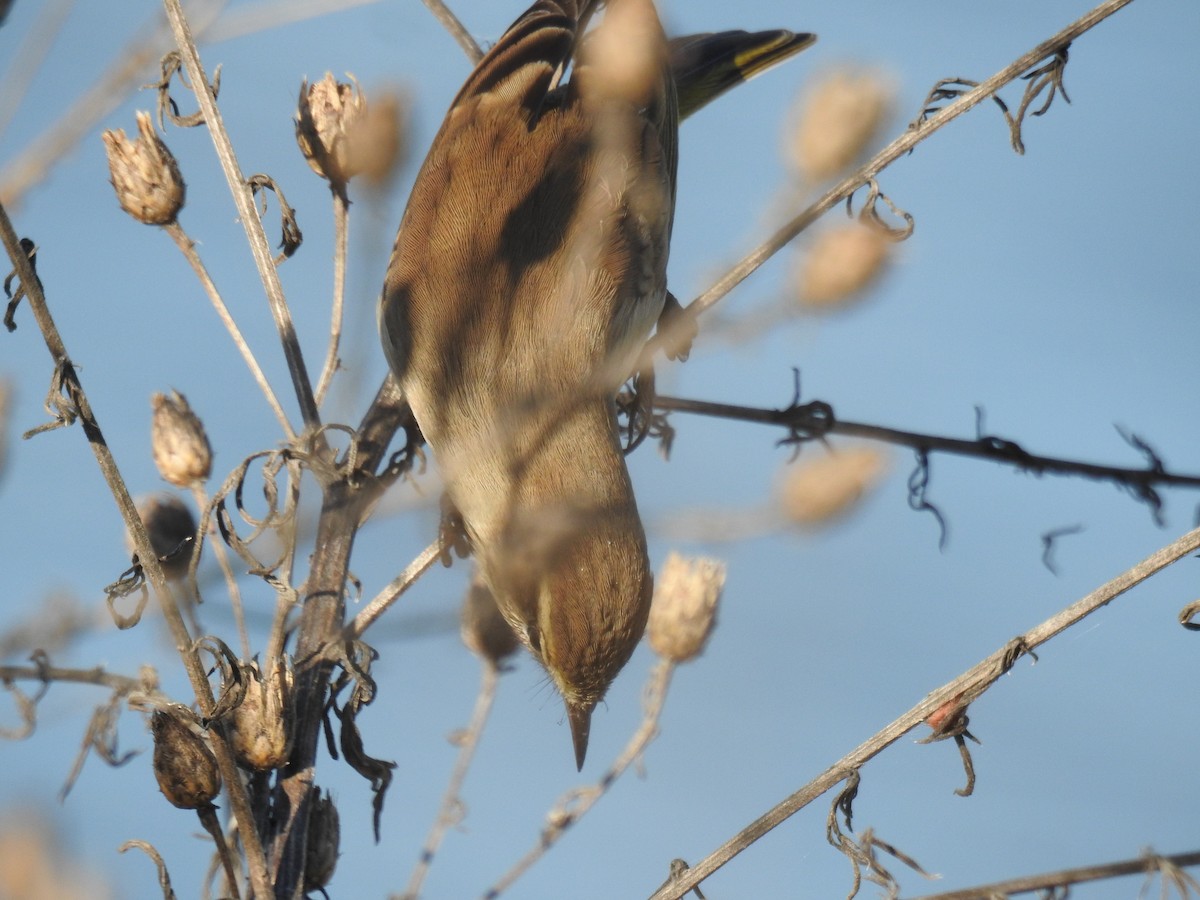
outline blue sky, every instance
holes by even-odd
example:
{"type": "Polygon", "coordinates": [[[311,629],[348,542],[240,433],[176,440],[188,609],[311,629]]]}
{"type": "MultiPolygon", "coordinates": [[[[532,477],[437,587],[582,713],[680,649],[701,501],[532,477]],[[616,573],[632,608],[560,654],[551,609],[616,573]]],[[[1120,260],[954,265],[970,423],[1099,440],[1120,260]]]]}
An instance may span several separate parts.
{"type": "MultiPolygon", "coordinates": [[[[971,438],[980,404],[990,430],[1037,452],[1132,466],[1141,461],[1113,426],[1147,438],[1173,471],[1200,472],[1195,385],[1200,374],[1195,149],[1200,139],[1200,7],[1185,0],[1139,0],[1075,42],[1065,78],[1072,101],[1027,124],[1024,157],[1012,153],[1000,113],[987,104],[955,122],[882,174],[881,187],[917,219],[914,235],[864,302],[831,316],[794,318],[748,344],[701,338],[688,364],[659,367],[660,391],[723,402],[782,407],[799,366],[806,397],[828,400],[842,418],[971,438]]],[[[646,446],[629,462],[656,566],[670,549],[723,557],[730,571],[718,627],[706,655],[677,672],[658,741],[646,752],[643,777],[629,776],[510,893],[515,897],[629,897],[650,894],[675,856],[695,861],[947,680],[1191,527],[1197,493],[1169,492],[1161,529],[1145,508],[1111,485],[1024,475],[976,461],[935,457],[930,494],[951,524],[944,551],[932,517],[909,510],[904,486],[912,455],[892,450],[890,477],[849,520],[817,533],[782,530],[734,541],[689,541],[676,526],[698,515],[717,526],[770,504],[790,455],[769,428],[675,416],[676,446],[668,464],[646,446]],[[1084,528],[1058,545],[1058,575],[1041,565],[1041,533],[1076,523],[1084,528]]],[[[969,800],[953,795],[963,776],[953,744],[916,745],[910,736],[865,767],[854,819],[943,876],[935,886],[903,873],[906,895],[1140,854],[1195,850],[1197,787],[1186,778],[1200,731],[1185,689],[1196,677],[1196,638],[1175,623],[1177,610],[1196,597],[1194,560],[1184,560],[1025,659],[971,709],[978,788],[969,800]]],[[[684,126],[670,281],[677,296],[690,300],[803,201],[779,153],[794,97],[820,73],[840,64],[864,64],[895,79],[896,113],[877,143],[898,134],[940,77],[985,78],[1091,8],[1084,2],[790,4],[776,1],[662,3],[671,32],[781,27],[818,32],[817,47],[704,110],[684,126]]],[[[149,394],[177,387],[205,420],[222,474],[251,452],[279,444],[278,429],[174,245],[116,208],[97,128],[9,213],[40,246],[39,269],[61,331],[127,481],[136,494],[164,489],[149,455],[149,394]]],[[[334,390],[331,420],[355,422],[386,368],[375,336],[374,305],[392,237],[418,162],[469,66],[418,0],[393,0],[202,47],[207,65],[223,62],[222,109],[245,172],[270,172],[298,212],[307,243],[280,271],[312,370],[323,353],[331,275],[329,196],[295,149],[291,120],[301,78],[352,72],[368,91],[399,83],[416,99],[411,161],[386,197],[353,196],[345,381],[334,390]]],[[[468,721],[479,674],[453,623],[469,569],[433,570],[377,629],[379,698],[360,720],[369,753],[399,761],[376,847],[365,783],[325,757],[318,778],[338,795],[344,840],[333,896],[380,897],[403,888],[454,760],[446,735],[468,721]]],[[[31,805],[54,817],[69,847],[127,897],[156,896],[150,863],[114,851],[127,838],[153,839],[165,855],[181,896],[191,896],[208,859],[194,819],[161,801],[145,755],[113,772],[92,759],[65,805],[55,800],[99,691],[62,685],[42,701],[36,735],[1,747],[0,811],[31,805]]],[[[57,590],[102,614],[102,588],[128,564],[118,516],[78,427],[12,443],[0,490],[0,553],[7,579],[0,629],[29,616],[57,590]]],[[[427,883],[429,897],[477,896],[531,845],[554,798],[578,783],[560,705],[528,658],[507,676],[465,792],[469,817],[448,839],[427,883]]],[[[288,380],[266,305],[204,129],[166,133],[190,188],[182,219],[281,394],[288,380]]],[[[157,7],[151,3],[76,7],[0,141],[0,172],[91,83],[157,7]]],[[[847,892],[850,867],[823,839],[827,802],[819,800],[705,883],[708,897],[827,897],[847,892]]],[[[423,493],[400,484],[358,542],[352,566],[370,597],[430,541],[436,524],[436,486],[426,478],[423,493]]],[[[104,626],[54,655],[56,663],[132,673],[149,661],[180,699],[188,693],[161,623],[151,619],[131,633],[104,626]]],[[[652,653],[642,646],[596,715],[585,777],[597,778],[635,729],[652,653]]],[[[17,334],[0,336],[0,373],[17,388],[12,435],[40,424],[49,359],[25,310],[17,334]]],[[[735,320],[786,296],[805,236],[721,302],[719,317],[735,320]]],[[[492,41],[521,10],[520,4],[463,0],[455,6],[475,36],[492,41]]],[[[43,5],[25,0],[0,29],[0,67],[7,66],[43,5]]],[[[128,130],[154,97],[143,91],[99,123],[128,130]]],[[[211,631],[232,633],[227,606],[214,586],[202,615],[211,631]]],[[[149,736],[137,714],[124,715],[122,747],[149,749],[149,736]]],[[[274,600],[266,587],[246,581],[246,601],[261,626],[274,600]]],[[[1129,881],[1077,890],[1078,897],[1130,897],[1137,889],[1129,881]]]]}

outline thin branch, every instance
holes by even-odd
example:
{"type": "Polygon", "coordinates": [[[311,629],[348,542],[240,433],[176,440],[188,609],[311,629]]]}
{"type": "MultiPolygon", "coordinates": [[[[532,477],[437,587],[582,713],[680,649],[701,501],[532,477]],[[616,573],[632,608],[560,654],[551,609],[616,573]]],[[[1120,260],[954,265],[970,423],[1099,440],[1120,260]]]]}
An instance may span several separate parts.
{"type": "Polygon", "coordinates": [[[99,666],[89,669],[79,669],[50,666],[27,666],[5,665],[0,667],[0,681],[36,680],[44,683],[59,682],[86,684],[108,688],[123,694],[146,690],[146,685],[142,679],[109,672],[99,666]]]}
{"type": "Polygon", "coordinates": [[[1200,850],[1188,853],[1163,856],[1148,854],[1136,859],[1093,866],[1075,868],[1012,879],[972,888],[922,896],[913,900],[990,900],[997,897],[1007,897],[1013,894],[1037,891],[1048,891],[1073,885],[1143,873],[1152,874],[1161,871],[1164,867],[1177,868],[1200,866],[1200,850]]]}
{"type": "Polygon", "coordinates": [[[353,621],[343,629],[343,638],[347,640],[357,639],[422,575],[434,564],[446,549],[440,536],[424,550],[391,582],[360,610],[353,621]]]}
{"type": "Polygon", "coordinates": [[[547,816],[547,825],[543,830],[537,844],[520,859],[483,895],[486,900],[492,900],[506,890],[552,848],[571,826],[580,820],[604,795],[627,769],[642,756],[646,748],[659,733],[659,721],[675,667],[675,662],[663,659],[659,661],[647,680],[644,695],[644,713],[642,723],[618,758],[596,784],[569,792],[547,816]]]}
{"type": "Polygon", "coordinates": [[[466,730],[459,739],[460,751],[449,781],[437,816],[430,830],[417,865],[414,869],[408,885],[400,900],[415,900],[419,897],[424,880],[447,830],[461,821],[464,805],[461,795],[464,782],[495,699],[500,671],[495,665],[485,661],[482,667],[482,680],[471,720],[466,730]]]}
{"type": "Polygon", "coordinates": [[[970,440],[909,431],[871,424],[837,420],[831,405],[822,401],[811,401],[802,405],[795,403],[782,410],[717,403],[658,395],[654,399],[655,408],[667,412],[681,412],[782,427],[792,432],[785,444],[818,439],[830,434],[859,437],[912,448],[925,453],[940,452],[1004,463],[1034,474],[1076,475],[1098,480],[1111,481],[1136,491],[1148,485],[1200,488],[1200,476],[1168,472],[1154,466],[1137,468],[1104,465],[1029,453],[1014,441],[986,435],[970,440]]]}
{"type": "Polygon", "coordinates": [[[424,4],[433,14],[464,51],[472,65],[477,64],[485,54],[458,18],[442,0],[423,0],[424,4]]]}
{"type": "Polygon", "coordinates": [[[1018,79],[1038,63],[1057,54],[1074,40],[1133,0],[1107,0],[1088,13],[929,117],[912,125],[858,170],[835,185],[805,210],[784,225],[773,235],[752,251],[685,308],[686,315],[678,315],[666,330],[649,341],[643,355],[645,361],[664,346],[670,346],[694,324],[697,317],[715,305],[751,274],[828,211],[843,202],[899,158],[906,155],[929,136],[990,97],[1007,84],[1018,79]]]}
{"type": "MultiPolygon", "coordinates": [[[[29,305],[56,367],[63,375],[64,385],[103,476],[116,502],[145,573],[153,588],[202,713],[209,716],[214,708],[214,700],[204,665],[192,640],[143,523],[100,428],[46,303],[41,284],[13,229],[5,208],[0,203],[0,236],[28,298],[29,305]]],[[[219,728],[210,731],[213,746],[235,815],[241,820],[252,821],[249,801],[230,747],[219,728]]],[[[244,841],[255,890],[265,897],[267,884],[265,860],[256,834],[244,841]]]]}
{"type": "Polygon", "coordinates": [[[348,232],[348,211],[349,203],[345,184],[335,182],[330,186],[333,197],[335,232],[334,257],[334,284],[329,343],[325,360],[315,393],[315,400],[318,407],[322,406],[327,391],[339,365],[338,355],[343,323],[348,232]]]}
{"type": "Polygon", "coordinates": [[[238,350],[288,438],[294,441],[295,433],[274,391],[212,280],[207,270],[195,249],[195,245],[176,221],[164,227],[183,254],[196,275],[238,350]]]}
{"type": "Polygon", "coordinates": [[[1017,659],[1069,628],[1170,564],[1200,549],[1200,527],[1191,531],[1006,645],[952,681],[928,694],[926,698],[845,756],[803,787],[731,838],[675,881],[652,894],[651,900],[677,900],[760,838],[830,789],[947,704],[968,705],[980,696],[1002,675],[1008,672],[1017,659]]]}
{"type": "Polygon", "coordinates": [[[320,425],[319,414],[302,353],[273,258],[252,193],[237,162],[236,156],[202,65],[190,25],[182,10],[181,0],[163,0],[175,40],[227,181],[261,279],[283,348],[306,429],[314,432],[320,425]]]}

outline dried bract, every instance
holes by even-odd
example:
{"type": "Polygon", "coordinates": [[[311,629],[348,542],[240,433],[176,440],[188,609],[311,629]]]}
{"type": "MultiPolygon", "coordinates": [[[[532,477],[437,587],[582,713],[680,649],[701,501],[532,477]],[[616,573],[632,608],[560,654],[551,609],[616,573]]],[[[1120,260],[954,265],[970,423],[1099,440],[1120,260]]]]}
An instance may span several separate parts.
{"type": "Polygon", "coordinates": [[[231,715],[231,742],[239,763],[246,768],[258,771],[267,771],[284,766],[290,756],[291,744],[292,696],[292,674],[283,661],[279,659],[267,675],[262,675],[256,662],[249,663],[252,676],[241,704],[234,709],[231,715]]]}
{"type": "Polygon", "coordinates": [[[151,396],[152,416],[152,451],[156,466],[164,479],[178,487],[189,487],[208,478],[212,468],[212,451],[202,423],[192,410],[185,397],[173,389],[169,396],[157,392],[151,396]]]}
{"type": "Polygon", "coordinates": [[[318,789],[314,793],[313,807],[309,814],[304,876],[306,892],[320,889],[327,885],[333,876],[339,854],[340,836],[340,821],[339,814],[329,794],[318,789]]]}
{"type": "Polygon", "coordinates": [[[786,476],[782,486],[781,507],[786,518],[797,525],[814,526],[844,515],[860,500],[867,490],[879,482],[886,469],[886,456],[873,449],[861,447],[830,453],[820,458],[797,465],[786,476]]]}
{"type": "Polygon", "coordinates": [[[658,577],[650,612],[647,631],[652,649],[662,657],[675,663],[687,661],[701,653],[715,623],[716,608],[725,582],[726,568],[720,561],[702,558],[689,559],[672,552],[665,561],[658,577]]]}
{"type": "Polygon", "coordinates": [[[503,659],[514,653],[519,646],[517,636],[498,608],[493,594],[476,571],[467,592],[461,614],[461,636],[464,643],[470,650],[493,666],[499,666],[503,659]]]}
{"type": "MultiPolygon", "coordinates": [[[[152,547],[164,571],[168,578],[182,578],[187,572],[192,556],[197,527],[196,522],[189,508],[178,498],[170,494],[163,493],[139,499],[137,506],[138,513],[148,533],[152,547]]],[[[131,552],[136,552],[130,539],[128,545],[131,552]]]]}
{"type": "Polygon", "coordinates": [[[803,175],[811,179],[822,179],[835,175],[853,163],[890,112],[893,91],[888,81],[878,74],[865,71],[838,71],[830,74],[812,88],[802,102],[796,125],[790,131],[787,141],[788,157],[803,175]]]}
{"type": "Polygon", "coordinates": [[[814,242],[805,257],[799,273],[799,299],[802,305],[809,308],[833,308],[854,299],[869,285],[879,277],[888,259],[892,242],[876,227],[858,224],[851,224],[823,232],[814,242]]]}
{"type": "Polygon", "coordinates": [[[160,790],[170,803],[181,809],[196,809],[210,805],[219,792],[222,784],[216,760],[203,739],[176,715],[159,709],[152,716],[151,728],[154,740],[153,768],[160,790]]]}
{"type": "Polygon", "coordinates": [[[356,129],[367,108],[366,98],[356,82],[350,84],[337,82],[330,72],[322,80],[311,85],[306,80],[301,85],[296,123],[296,136],[299,147],[314,172],[334,184],[345,185],[359,171],[350,149],[349,134],[356,129]]]}
{"type": "Polygon", "coordinates": [[[174,222],[185,201],[185,185],[174,157],[155,132],[150,115],[140,110],[137,115],[138,140],[130,140],[122,129],[105,131],[102,136],[106,149],[112,183],[122,208],[140,222],[153,225],[164,225],[174,222]]]}

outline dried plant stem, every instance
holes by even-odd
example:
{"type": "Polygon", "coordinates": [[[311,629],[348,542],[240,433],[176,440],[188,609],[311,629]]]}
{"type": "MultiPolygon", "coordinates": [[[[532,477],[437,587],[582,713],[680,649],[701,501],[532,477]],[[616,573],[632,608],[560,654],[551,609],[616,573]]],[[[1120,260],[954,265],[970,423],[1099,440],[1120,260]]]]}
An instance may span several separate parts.
{"type": "Polygon", "coordinates": [[[425,878],[447,830],[461,821],[464,804],[461,797],[462,788],[495,699],[500,673],[496,666],[484,661],[482,668],[482,679],[473,714],[468,727],[459,740],[460,750],[438,813],[428,835],[420,857],[401,900],[417,900],[425,878]]]}
{"type": "Polygon", "coordinates": [[[299,343],[279,278],[273,255],[264,231],[251,189],[244,178],[201,62],[190,26],[183,12],[180,0],[163,0],[168,19],[195,95],[231,192],[265,291],[270,309],[278,331],[305,426],[310,431],[315,431],[320,423],[319,414],[299,343]]]}
{"type": "Polygon", "coordinates": [[[472,65],[477,64],[483,57],[483,52],[459,19],[442,0],[423,0],[424,4],[433,14],[464,51],[472,65]]]}
{"type": "Polygon", "coordinates": [[[678,317],[665,334],[655,336],[647,345],[646,359],[664,345],[669,346],[699,316],[725,297],[738,285],[828,211],[843,202],[895,161],[910,152],[925,139],[971,109],[993,96],[1004,86],[1020,77],[1036,64],[1052,55],[1133,0],[1107,0],[1052,37],[1041,43],[971,90],[966,92],[919,124],[909,128],[855,172],[836,184],[806,209],[784,225],[773,235],[749,253],[724,275],[685,308],[687,315],[678,317]]]}
{"type": "Polygon", "coordinates": [[[216,43],[264,31],[274,30],[283,26],[353,8],[378,3],[382,0],[266,0],[256,5],[243,5],[224,14],[205,34],[206,42],[216,43]]]}
{"type": "Polygon", "coordinates": [[[339,366],[339,347],[343,324],[348,230],[348,214],[349,202],[344,184],[334,184],[331,188],[333,200],[335,232],[334,255],[334,286],[329,343],[325,360],[315,394],[316,405],[321,406],[333,377],[339,366]]]}
{"type": "Polygon", "coordinates": [[[226,875],[227,887],[233,900],[240,900],[240,893],[238,885],[238,868],[235,864],[232,854],[216,814],[216,808],[211,805],[197,809],[198,816],[202,826],[213,840],[226,875]]]}
{"type": "Polygon", "coordinates": [[[432,543],[415,558],[402,572],[359,611],[354,620],[343,629],[343,637],[349,641],[359,637],[422,575],[428,570],[444,551],[443,543],[440,538],[432,543]]]}
{"type": "Polygon", "coordinates": [[[654,408],[667,412],[682,412],[783,427],[817,438],[830,434],[859,437],[911,448],[927,453],[940,452],[1001,462],[1038,474],[1076,475],[1097,480],[1107,480],[1130,486],[1159,485],[1182,487],[1200,487],[1200,476],[1169,472],[1150,466],[1138,468],[1110,466],[1029,453],[1013,441],[986,436],[971,440],[909,431],[871,424],[840,420],[833,416],[831,406],[818,401],[781,410],[718,403],[657,395],[654,399],[654,408]],[[829,414],[816,419],[810,410],[818,406],[829,414]]]}
{"type": "Polygon", "coordinates": [[[733,837],[675,880],[656,891],[650,900],[676,900],[771,830],[843,780],[946,704],[953,703],[964,707],[984,693],[999,677],[1007,672],[1016,658],[1049,640],[1172,563],[1200,549],[1200,527],[1189,532],[1003,647],[952,681],[930,693],[919,703],[733,837]]]}
{"type": "MultiPolygon", "coordinates": [[[[914,900],[985,900],[1036,891],[1050,891],[1067,888],[1072,885],[1142,873],[1151,874],[1165,870],[1200,865],[1200,850],[1188,853],[1162,856],[1150,853],[1140,858],[1100,865],[1067,869],[1037,875],[1021,877],[968,889],[939,893],[918,898],[914,900]]],[[[1184,875],[1191,883],[1192,890],[1200,891],[1193,879],[1184,875]]],[[[1053,896],[1066,896],[1062,893],[1053,896]]]]}
{"type": "Polygon", "coordinates": [[[46,682],[65,682],[94,685],[112,689],[123,694],[128,694],[137,691],[146,693],[146,686],[141,679],[112,673],[99,666],[89,669],[77,669],[52,666],[6,666],[0,666],[0,681],[35,680],[46,682]]]}
{"type": "Polygon", "coordinates": [[[601,798],[628,768],[641,757],[647,747],[659,733],[659,721],[676,665],[668,660],[660,660],[649,676],[644,691],[644,713],[642,723],[618,758],[595,785],[577,789],[565,795],[547,817],[548,821],[537,844],[491,887],[483,896],[488,900],[497,897],[508,888],[550,850],[572,825],[579,821],[601,798]]]}
{"type": "MultiPolygon", "coordinates": [[[[210,521],[209,529],[213,534],[213,540],[208,541],[208,545],[212,547],[215,556],[224,576],[236,625],[239,635],[243,660],[251,660],[252,652],[247,631],[242,600],[236,576],[232,569],[225,546],[217,534],[215,522],[210,521]]],[[[193,496],[199,509],[203,510],[208,506],[209,500],[203,487],[198,484],[193,487],[193,496]]]]}
{"type": "MultiPolygon", "coordinates": [[[[144,571],[158,601],[202,713],[210,716],[214,708],[214,700],[204,666],[174,598],[145,528],[100,428],[49,310],[39,281],[20,245],[4,207],[0,203],[0,236],[28,298],[29,305],[55,365],[62,369],[64,384],[104,478],[115,499],[144,571]]],[[[252,821],[250,804],[231,750],[219,728],[210,730],[213,749],[235,813],[239,820],[252,821]]],[[[265,858],[256,834],[244,841],[254,890],[268,897],[265,858]]]]}
{"type": "Polygon", "coordinates": [[[218,291],[191,240],[176,221],[164,227],[194,271],[221,320],[284,431],[290,440],[295,438],[295,433],[274,391],[218,291]]]}

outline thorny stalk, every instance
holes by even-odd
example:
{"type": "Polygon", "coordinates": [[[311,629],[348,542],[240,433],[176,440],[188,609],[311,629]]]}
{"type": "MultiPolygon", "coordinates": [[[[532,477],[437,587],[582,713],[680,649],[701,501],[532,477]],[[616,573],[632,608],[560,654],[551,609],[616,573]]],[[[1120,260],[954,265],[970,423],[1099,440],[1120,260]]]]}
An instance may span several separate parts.
{"type": "Polygon", "coordinates": [[[940,709],[950,704],[966,707],[1011,669],[1016,660],[1082,620],[1138,584],[1180,559],[1200,549],[1200,527],[1187,533],[1053,616],[1013,640],[950,682],[931,692],[922,701],[839,760],[814,779],[753,822],[675,880],[654,893],[650,900],[676,900],[767,833],[836,785],[940,709]]]}
{"type": "Polygon", "coordinates": [[[651,672],[644,691],[644,713],[642,723],[622,752],[596,784],[569,792],[547,816],[547,823],[536,845],[521,858],[483,894],[485,900],[493,900],[510,887],[554,846],[561,837],[595,805],[630,766],[640,759],[646,748],[659,733],[659,721],[676,665],[670,660],[662,659],[651,672]]]}
{"type": "Polygon", "coordinates": [[[220,293],[195,249],[195,245],[176,221],[163,226],[183,254],[196,275],[225,327],[289,440],[294,440],[295,433],[274,391],[242,334],[239,327],[226,306],[220,293]]]}
{"type": "Polygon", "coordinates": [[[447,830],[462,820],[464,804],[460,794],[494,702],[499,681],[500,670],[488,660],[482,664],[481,684],[470,723],[458,739],[460,750],[437,815],[424,844],[420,857],[401,900],[418,900],[425,877],[447,830]]]}
{"type": "MultiPolygon", "coordinates": [[[[0,236],[28,298],[30,308],[56,367],[62,374],[64,386],[106,482],[115,499],[146,576],[150,582],[183,663],[197,701],[203,714],[208,717],[214,711],[214,699],[204,666],[174,598],[145,528],[100,428],[46,303],[41,284],[21,247],[4,207],[0,203],[0,236]]],[[[250,804],[231,750],[219,727],[210,730],[211,741],[235,815],[241,820],[252,821],[250,804]]],[[[264,856],[256,834],[244,842],[253,885],[260,894],[268,886],[264,856]]]]}

